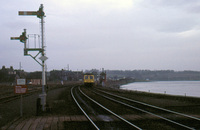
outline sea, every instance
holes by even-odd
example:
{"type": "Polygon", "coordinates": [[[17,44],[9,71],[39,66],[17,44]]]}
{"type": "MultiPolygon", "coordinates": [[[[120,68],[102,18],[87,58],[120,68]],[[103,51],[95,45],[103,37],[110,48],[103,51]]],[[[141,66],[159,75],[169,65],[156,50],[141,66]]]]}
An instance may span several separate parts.
{"type": "Polygon", "coordinates": [[[186,96],[195,97],[200,97],[200,81],[152,81],[148,82],[136,82],[120,86],[120,89],[130,90],[139,91],[147,92],[152,93],[156,93],[172,95],[186,96]]]}

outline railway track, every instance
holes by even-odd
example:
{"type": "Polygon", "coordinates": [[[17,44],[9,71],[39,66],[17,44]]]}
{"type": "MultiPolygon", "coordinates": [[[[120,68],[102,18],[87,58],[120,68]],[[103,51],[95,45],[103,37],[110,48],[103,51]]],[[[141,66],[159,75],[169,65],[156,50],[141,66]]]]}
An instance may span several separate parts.
{"type": "MultiPolygon", "coordinates": [[[[5,104],[3,103],[11,102],[12,101],[20,98],[20,94],[12,94],[14,95],[5,96],[0,98],[0,104],[5,104]]],[[[23,96],[28,96],[32,94],[40,91],[41,90],[30,90],[29,93],[23,94],[23,96]]]]}
{"type": "Polygon", "coordinates": [[[141,102],[131,99],[114,94],[102,90],[96,89],[91,91],[96,94],[114,102],[116,102],[132,109],[135,110],[148,114],[157,118],[159,118],[166,121],[175,126],[177,126],[183,129],[192,129],[190,130],[199,129],[200,127],[200,118],[177,112],[159,107],[142,102],[141,102]]]}
{"type": "MultiPolygon", "coordinates": [[[[3,103],[11,102],[12,101],[20,98],[20,94],[14,94],[14,91],[10,91],[6,93],[1,93],[0,102],[0,104],[5,104],[3,103]]],[[[24,96],[28,96],[38,92],[41,92],[42,89],[40,85],[38,88],[38,86],[34,88],[33,87],[29,89],[28,87],[28,93],[22,94],[24,96]]],[[[60,88],[62,87],[52,87],[50,88],[48,89],[50,90],[60,88]]]]}
{"type": "MultiPolygon", "coordinates": [[[[59,110],[58,109],[59,115],[64,107],[62,115],[66,114],[66,108],[70,107],[68,111],[67,115],[71,115],[73,113],[79,116],[72,118],[73,120],[63,122],[63,127],[70,128],[71,126],[76,129],[119,129],[149,129],[158,130],[162,129],[163,130],[168,129],[172,130],[181,129],[200,129],[200,118],[198,118],[198,112],[196,117],[191,114],[185,114],[178,112],[166,109],[168,107],[160,107],[142,102],[138,100],[134,100],[138,96],[129,96],[129,93],[124,93],[120,91],[110,90],[99,88],[93,87],[95,88],[88,88],[81,86],[79,89],[76,85],[75,87],[67,87],[67,95],[65,91],[63,94],[67,97],[66,103],[70,103],[68,105],[64,105],[58,106],[59,110]],[[75,106],[79,106],[80,110],[75,106]],[[87,117],[88,121],[85,121],[87,117]],[[74,120],[76,118],[79,120],[74,120]],[[85,119],[83,115],[85,115],[85,119]]],[[[139,97],[145,98],[140,95],[139,97]]]]}
{"type": "Polygon", "coordinates": [[[83,92],[80,88],[74,88],[74,86],[71,90],[71,94],[73,98],[77,105],[84,114],[86,117],[88,119],[95,129],[108,129],[108,126],[110,130],[110,126],[104,125],[107,124],[108,124],[108,118],[110,122],[111,121],[115,124],[112,124],[112,129],[114,126],[115,130],[117,126],[117,129],[137,129],[142,130],[141,128],[125,119],[119,115],[115,113],[101,104],[96,101],[83,92]],[[92,106],[87,106],[88,103],[84,103],[87,102],[84,100],[87,100],[92,103],[89,104],[93,104],[93,108],[95,108],[95,112],[92,112],[95,114],[91,115],[90,111],[89,113],[90,110],[85,110],[92,106]],[[101,120],[99,117],[100,117],[97,113],[101,113],[101,120]],[[113,122],[114,120],[118,119],[117,122],[113,122]],[[121,124],[121,128],[119,128],[119,124],[121,124]],[[84,96],[83,98],[79,98],[82,96],[84,96]],[[98,122],[101,121],[101,124],[98,122]],[[79,91],[79,95],[78,93],[77,91],[79,91]],[[105,115],[102,116],[102,114],[103,114],[105,115]],[[93,117],[96,116],[96,118],[93,117]],[[107,126],[106,128],[104,127],[107,126]],[[95,107],[94,106],[95,103],[95,107]],[[103,125],[102,123],[103,121],[103,125]],[[97,108],[98,107],[100,108],[97,108]],[[97,111],[98,109],[98,112],[97,111]]]}

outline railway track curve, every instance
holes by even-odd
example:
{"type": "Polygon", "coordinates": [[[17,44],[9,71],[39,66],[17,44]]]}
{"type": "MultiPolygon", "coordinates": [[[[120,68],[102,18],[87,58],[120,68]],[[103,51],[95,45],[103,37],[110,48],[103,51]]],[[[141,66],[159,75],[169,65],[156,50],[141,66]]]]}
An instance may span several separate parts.
{"type": "MultiPolygon", "coordinates": [[[[80,88],[80,86],[78,89],[76,88],[82,95],[83,96],[89,100],[93,103],[95,104],[102,109],[104,110],[102,111],[107,111],[109,113],[113,116],[117,118],[122,122],[126,123],[126,125],[130,125],[126,128],[129,129],[136,129],[141,130],[143,129],[125,119],[119,115],[115,113],[101,104],[96,101],[83,92],[80,88]]],[[[74,87],[71,89],[71,94],[78,107],[79,107],[86,117],[91,123],[94,127],[96,129],[101,129],[101,126],[98,126],[95,122],[90,116],[88,113],[87,115],[87,113],[77,100],[74,95],[78,93],[72,89],[74,89],[74,87]]],[[[116,122],[119,123],[119,122],[120,121],[116,122]]]]}
{"type": "Polygon", "coordinates": [[[169,118],[163,116],[163,114],[157,114],[157,113],[162,112],[162,113],[164,112],[173,117],[177,117],[186,120],[186,118],[190,120],[187,121],[191,122],[195,122],[195,124],[200,124],[200,119],[196,117],[182,113],[166,109],[152,105],[146,103],[131,99],[121,96],[114,94],[98,89],[93,89],[95,90],[90,90],[94,93],[105,98],[106,99],[110,100],[114,102],[116,102],[125,106],[133,109],[139,111],[146,113],[161,119],[171,123],[179,126],[185,129],[191,129],[189,130],[199,129],[200,125],[190,126],[190,123],[186,123],[186,124],[175,121],[169,118]],[[157,112],[155,113],[151,112],[152,110],[149,109],[153,109],[154,112],[156,110],[157,112]]]}

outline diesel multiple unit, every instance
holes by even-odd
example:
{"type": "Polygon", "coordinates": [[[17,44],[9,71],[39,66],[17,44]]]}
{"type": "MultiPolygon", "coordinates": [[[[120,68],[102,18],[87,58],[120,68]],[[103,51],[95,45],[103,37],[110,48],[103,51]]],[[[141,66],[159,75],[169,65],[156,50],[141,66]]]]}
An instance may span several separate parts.
{"type": "Polygon", "coordinates": [[[85,74],[84,77],[84,85],[86,86],[90,86],[88,87],[93,86],[94,86],[95,82],[94,75],[92,74],[85,74]]]}

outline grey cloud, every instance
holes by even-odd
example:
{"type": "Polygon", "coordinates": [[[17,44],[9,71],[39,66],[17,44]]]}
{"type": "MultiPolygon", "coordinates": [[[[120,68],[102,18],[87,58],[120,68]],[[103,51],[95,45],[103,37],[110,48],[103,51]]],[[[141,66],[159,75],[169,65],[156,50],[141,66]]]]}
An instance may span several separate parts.
{"type": "Polygon", "coordinates": [[[190,18],[183,18],[179,19],[168,21],[161,23],[162,26],[159,27],[158,31],[165,32],[179,33],[181,32],[188,31],[193,29],[198,25],[198,21],[194,20],[190,18]]]}
{"type": "Polygon", "coordinates": [[[148,0],[148,3],[153,4],[160,6],[169,6],[174,7],[187,6],[190,5],[188,6],[195,5],[200,2],[198,1],[200,0],[148,0]]]}
{"type": "Polygon", "coordinates": [[[191,13],[195,13],[199,14],[200,12],[200,3],[198,4],[191,6],[193,7],[188,7],[188,12],[191,13]]]}
{"type": "MultiPolygon", "coordinates": [[[[98,68],[104,67],[107,69],[166,69],[164,68],[179,70],[181,64],[187,63],[188,67],[183,65],[181,69],[185,69],[199,70],[199,62],[195,56],[200,54],[197,48],[199,48],[199,30],[198,1],[192,0],[146,0],[136,5],[138,7],[123,11],[112,11],[107,14],[102,14],[97,11],[93,11],[95,7],[82,8],[79,10],[78,6],[74,5],[75,9],[64,8],[60,9],[57,7],[53,9],[54,5],[45,4],[44,3],[46,16],[45,21],[45,36],[47,48],[47,57],[50,57],[47,61],[48,70],[56,69],[60,69],[67,66],[69,63],[72,70],[98,68]],[[179,36],[180,32],[188,31],[193,29],[196,30],[189,37],[179,36]]],[[[27,63],[22,63],[26,71],[42,70],[40,69],[42,68],[29,57],[23,57],[23,44],[18,41],[10,41],[10,36],[19,35],[26,26],[28,33],[40,33],[39,19],[30,16],[26,17],[18,16],[16,11],[23,10],[37,10],[39,6],[40,2],[20,0],[20,2],[26,2],[26,5],[14,7],[11,12],[9,9],[1,9],[3,18],[0,22],[0,27],[5,33],[0,37],[1,41],[1,48],[4,48],[4,51],[0,51],[2,58],[1,60],[6,62],[6,65],[13,65],[9,62],[11,59],[17,68],[19,62],[28,61],[27,63]],[[13,55],[8,54],[13,50],[13,55]]],[[[9,3],[4,3],[9,7],[9,3]]],[[[1,62],[0,66],[4,64],[1,62]]]]}

